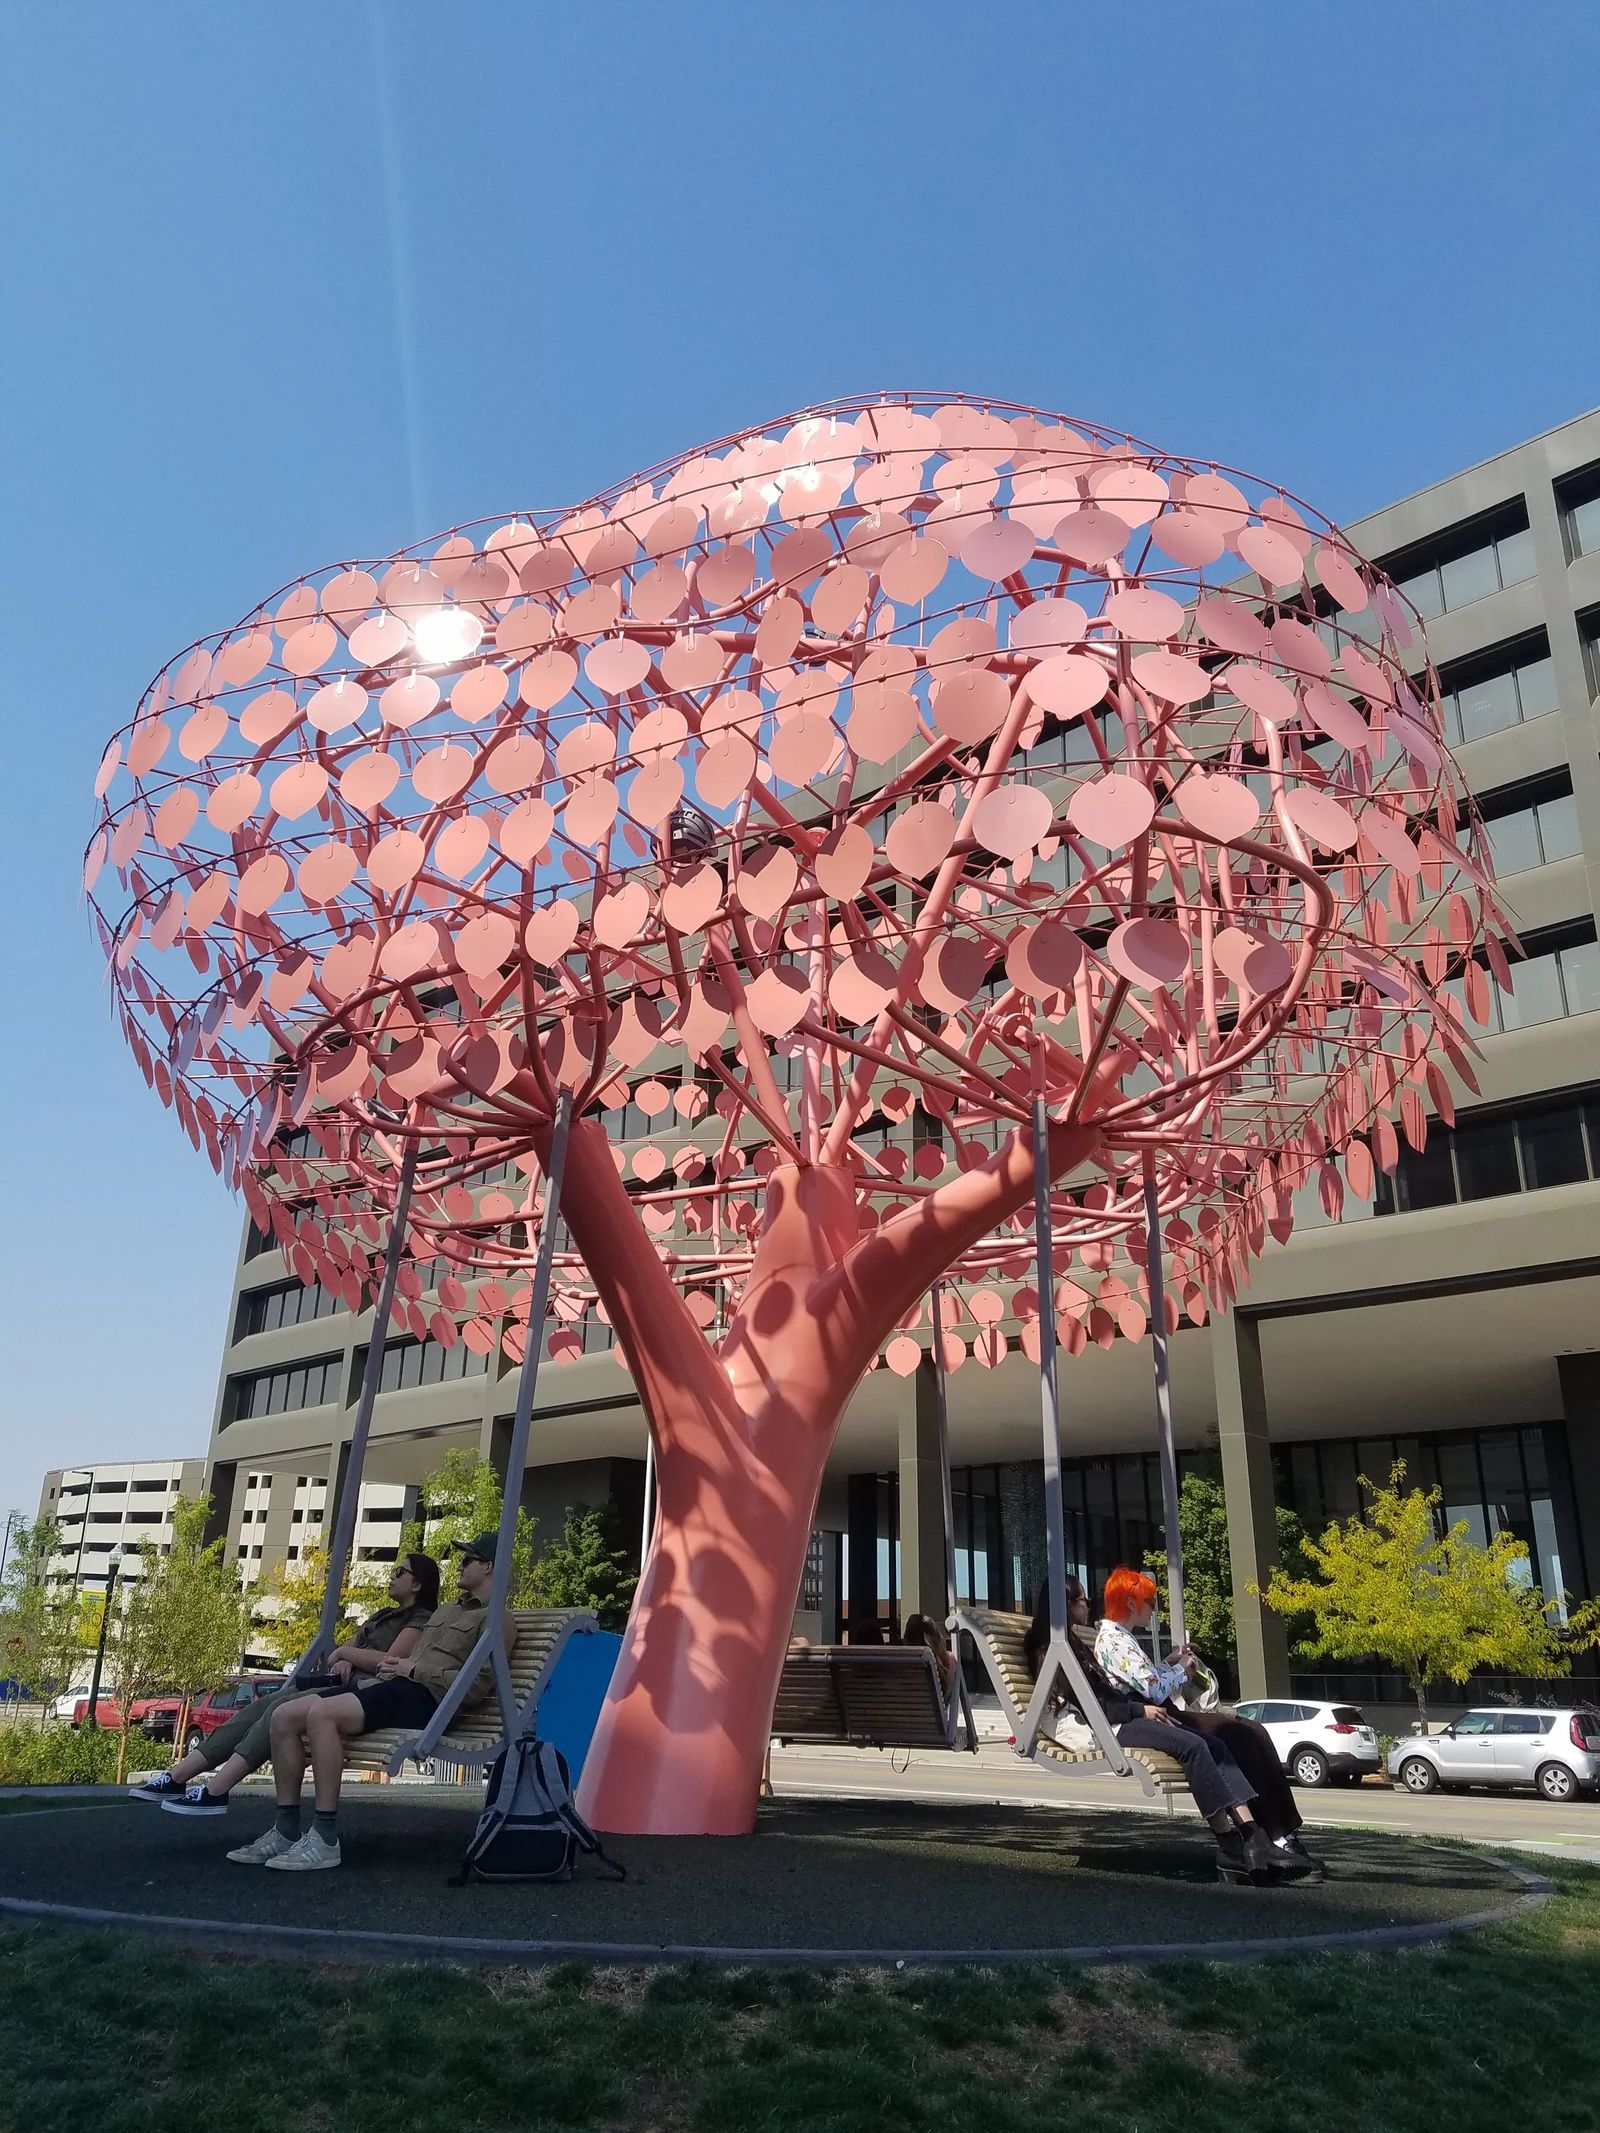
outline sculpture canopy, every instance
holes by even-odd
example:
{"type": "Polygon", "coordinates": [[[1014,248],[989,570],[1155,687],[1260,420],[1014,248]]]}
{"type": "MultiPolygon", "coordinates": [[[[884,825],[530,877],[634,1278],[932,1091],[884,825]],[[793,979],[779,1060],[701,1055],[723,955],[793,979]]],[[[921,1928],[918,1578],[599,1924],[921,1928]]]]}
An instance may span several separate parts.
{"type": "MultiPolygon", "coordinates": [[[[911,398],[818,408],[668,464],[566,512],[471,527],[389,563],[318,573],[172,663],[106,754],[87,872],[124,1026],[146,1076],[282,1237],[303,1274],[345,1293],[367,1280],[393,1175],[391,1119],[429,1142],[413,1217],[418,1257],[460,1266],[428,1322],[488,1347],[526,1279],[536,1130],[565,1082],[582,1110],[634,1104],[628,1190],[696,1309],[720,1321],[747,1271],[766,1169],[784,1157],[849,1163],[870,1223],[987,1156],[1041,1079],[1056,1111],[1102,1123],[1102,1161],[1054,1202],[1062,1254],[1090,1254],[1065,1300],[1071,1342],[1098,1305],[1136,1327],[1139,1305],[1104,1262],[1141,1222],[1140,1163],[1155,1160],[1182,1300],[1225,1299],[1305,1178],[1370,1191],[1373,1156],[1390,1166],[1441,1057],[1467,1073],[1468,1039],[1445,975],[1487,990],[1478,954],[1499,958],[1485,876],[1467,855],[1433,687],[1406,604],[1326,523],[1279,491],[1085,427],[989,404],[911,398]],[[674,862],[670,825],[692,804],[708,832],[674,862]],[[124,898],[95,893],[107,860],[124,898]]],[[[577,1352],[594,1291],[576,1254],[560,1257],[553,1355],[577,1352]]],[[[972,1279],[1021,1270],[1027,1242],[997,1233],[964,1257],[972,1279]]]]}

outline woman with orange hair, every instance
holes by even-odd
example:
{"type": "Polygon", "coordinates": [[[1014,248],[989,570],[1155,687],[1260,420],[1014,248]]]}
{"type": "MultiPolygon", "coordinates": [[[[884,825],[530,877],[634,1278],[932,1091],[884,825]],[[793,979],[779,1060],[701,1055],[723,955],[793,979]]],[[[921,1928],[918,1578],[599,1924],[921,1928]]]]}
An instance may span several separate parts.
{"type": "Polygon", "coordinates": [[[1153,1577],[1121,1566],[1106,1581],[1103,1616],[1095,1635],[1095,1659],[1108,1678],[1142,1701],[1142,1711],[1116,1725],[1117,1738],[1123,1745],[1153,1748],[1179,1759],[1197,1807],[1217,1837],[1219,1875],[1226,1881],[1284,1881],[1304,1878],[1315,1870],[1314,1862],[1274,1843],[1252,1814],[1256,1791],[1220,1735],[1205,1732],[1169,1706],[1198,1662],[1190,1647],[1178,1647],[1164,1663],[1151,1658],[1135,1635],[1150,1626],[1158,1593],[1153,1577]]]}

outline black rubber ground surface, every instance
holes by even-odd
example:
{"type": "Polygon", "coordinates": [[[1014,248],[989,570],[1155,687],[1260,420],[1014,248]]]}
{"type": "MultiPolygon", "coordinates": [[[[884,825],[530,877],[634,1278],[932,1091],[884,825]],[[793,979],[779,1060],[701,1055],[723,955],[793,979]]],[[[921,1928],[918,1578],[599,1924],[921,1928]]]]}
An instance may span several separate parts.
{"type": "Polygon", "coordinates": [[[137,1802],[41,1803],[41,1812],[0,1815],[0,1897],[99,1910],[259,1926],[647,1947],[893,1951],[1009,1950],[1239,1942],[1420,1925],[1509,1906],[1519,1886],[1490,1859],[1362,1830],[1315,1833],[1332,1871],[1326,1884],[1256,1892],[1217,1883],[1211,1839],[1195,1819],[968,1806],[883,1806],[823,1801],[769,1805],[748,1839],[617,1839],[612,1847],[629,1872],[623,1885],[581,1874],[566,1885],[447,1887],[476,1814],[476,1791],[355,1790],[340,1813],[344,1865],[334,1873],[287,1875],[228,1864],[225,1851],[256,1836],[271,1817],[265,1798],[241,1798],[225,1819],[186,1821],[137,1802]]]}

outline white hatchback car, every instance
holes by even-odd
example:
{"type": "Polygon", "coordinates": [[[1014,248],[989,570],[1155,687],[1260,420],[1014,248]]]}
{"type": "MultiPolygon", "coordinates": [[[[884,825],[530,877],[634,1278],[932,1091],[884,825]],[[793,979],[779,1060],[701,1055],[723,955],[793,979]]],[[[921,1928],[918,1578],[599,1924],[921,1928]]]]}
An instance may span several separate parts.
{"type": "Polygon", "coordinates": [[[1467,1711],[1437,1734],[1409,1737],[1396,1743],[1388,1757],[1388,1775],[1401,1788],[1420,1795],[1441,1788],[1480,1786],[1499,1788],[1531,1786],[1544,1798],[1560,1803],[1600,1789],[1600,1717],[1585,1709],[1499,1708],[1467,1711]]]}
{"type": "Polygon", "coordinates": [[[1359,1709],[1349,1704],[1268,1699],[1242,1702],[1236,1706],[1238,1716],[1260,1722],[1268,1733],[1291,1779],[1300,1786],[1319,1787],[1334,1781],[1355,1782],[1379,1770],[1381,1758],[1376,1734],[1359,1709]]]}

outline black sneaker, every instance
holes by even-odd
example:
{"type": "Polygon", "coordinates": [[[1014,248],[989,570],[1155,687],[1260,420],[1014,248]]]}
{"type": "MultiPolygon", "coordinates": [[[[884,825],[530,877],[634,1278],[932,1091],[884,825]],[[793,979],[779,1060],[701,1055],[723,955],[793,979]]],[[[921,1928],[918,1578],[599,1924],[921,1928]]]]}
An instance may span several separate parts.
{"type": "Polygon", "coordinates": [[[220,1816],[228,1812],[226,1796],[218,1797],[211,1793],[205,1780],[201,1779],[189,1784],[176,1796],[165,1799],[162,1803],[164,1811],[178,1815],[201,1816],[220,1816]]]}
{"type": "Polygon", "coordinates": [[[126,1787],[129,1798],[153,1801],[159,1803],[177,1797],[182,1788],[179,1782],[174,1779],[171,1770],[161,1770],[145,1773],[126,1787]]]}
{"type": "Polygon", "coordinates": [[[1303,1878],[1325,1880],[1327,1873],[1325,1862],[1306,1850],[1297,1834],[1274,1840],[1274,1848],[1287,1858],[1299,1862],[1305,1871],[1303,1878]]]}
{"type": "Polygon", "coordinates": [[[1257,1824],[1252,1830],[1247,1850],[1259,1884],[1291,1882],[1310,1878],[1316,1870],[1315,1862],[1298,1849],[1290,1850],[1271,1840],[1257,1824]]]}

